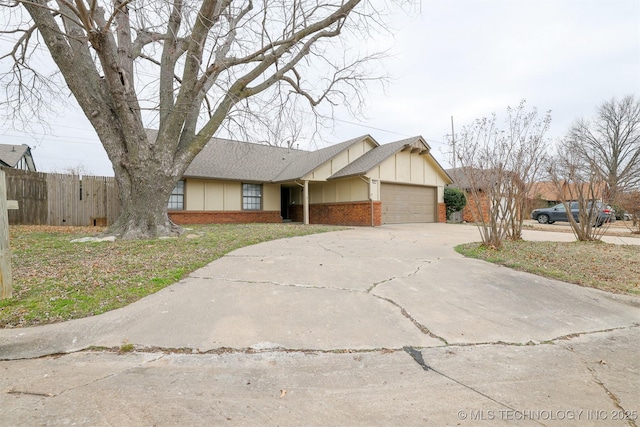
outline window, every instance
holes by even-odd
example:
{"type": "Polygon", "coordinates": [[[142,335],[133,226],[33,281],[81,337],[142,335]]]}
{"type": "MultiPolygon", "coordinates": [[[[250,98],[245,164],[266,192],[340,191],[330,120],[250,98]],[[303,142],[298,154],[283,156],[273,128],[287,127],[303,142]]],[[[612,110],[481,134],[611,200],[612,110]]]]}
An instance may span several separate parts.
{"type": "Polygon", "coordinates": [[[20,158],[19,162],[15,165],[15,169],[28,170],[28,165],[26,161],[24,156],[20,158]]]}
{"type": "Polygon", "coordinates": [[[168,210],[184,210],[184,181],[180,179],[177,183],[170,196],[168,204],[168,210]]]}
{"type": "Polygon", "coordinates": [[[262,206],[261,200],[262,200],[262,184],[242,184],[242,195],[243,199],[242,206],[243,210],[261,210],[262,206]]]}

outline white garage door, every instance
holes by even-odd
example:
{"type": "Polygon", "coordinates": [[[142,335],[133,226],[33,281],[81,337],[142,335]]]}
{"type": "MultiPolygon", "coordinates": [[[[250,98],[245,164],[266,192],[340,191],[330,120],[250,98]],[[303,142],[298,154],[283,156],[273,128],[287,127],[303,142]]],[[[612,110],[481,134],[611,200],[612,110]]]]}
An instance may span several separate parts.
{"type": "Polygon", "coordinates": [[[382,183],[381,188],[382,216],[382,222],[390,224],[399,223],[436,222],[436,188],[419,186],[382,183]]]}

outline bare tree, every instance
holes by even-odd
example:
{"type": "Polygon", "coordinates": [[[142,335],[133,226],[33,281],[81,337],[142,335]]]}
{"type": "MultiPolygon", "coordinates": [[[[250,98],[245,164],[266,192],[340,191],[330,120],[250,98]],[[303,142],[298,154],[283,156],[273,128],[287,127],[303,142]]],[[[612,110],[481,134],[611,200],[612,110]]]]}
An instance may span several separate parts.
{"type": "Polygon", "coordinates": [[[495,114],[491,117],[477,120],[471,125],[464,127],[461,136],[457,138],[454,154],[461,167],[453,177],[456,182],[459,176],[465,183],[463,187],[470,196],[469,206],[473,212],[481,233],[483,244],[490,247],[501,248],[504,238],[521,239],[522,229],[530,188],[544,170],[544,166],[547,160],[547,148],[548,142],[545,138],[551,119],[549,111],[544,117],[539,117],[536,108],[527,111],[524,99],[516,108],[508,107],[504,127],[500,127],[495,114]]]}
{"type": "Polygon", "coordinates": [[[85,176],[96,175],[89,170],[84,164],[77,164],[79,165],[59,168],[54,169],[49,171],[50,173],[59,174],[71,175],[80,176],[85,176]]]}
{"type": "MultiPolygon", "coordinates": [[[[634,234],[640,234],[640,191],[635,191],[627,192],[623,194],[620,201],[620,205],[630,217],[631,223],[631,229],[634,234]]],[[[625,221],[625,225],[629,228],[628,221],[625,221]]]]}
{"type": "Polygon", "coordinates": [[[295,100],[301,96],[313,109],[321,103],[338,104],[361,101],[364,85],[375,77],[366,66],[379,56],[338,44],[348,35],[366,37],[367,30],[380,25],[379,13],[370,2],[359,0],[264,0],[255,4],[252,0],[162,0],[158,1],[102,0],[2,0],[3,11],[9,18],[3,33],[18,38],[13,50],[3,57],[14,61],[13,71],[3,79],[14,87],[7,102],[14,109],[40,101],[41,87],[51,84],[50,76],[39,74],[33,59],[45,46],[70,91],[95,129],[112,163],[122,203],[122,214],[109,231],[128,239],[152,237],[181,231],[167,217],[167,204],[171,191],[193,159],[221,128],[245,130],[247,122],[258,123],[267,111],[278,118],[295,106],[295,100]],[[150,139],[144,129],[152,126],[158,129],[157,137],[150,139]],[[330,55],[333,47],[341,55],[330,55]]]}
{"type": "Polygon", "coordinates": [[[640,100],[636,100],[632,94],[620,100],[612,99],[600,105],[594,118],[590,120],[581,119],[576,121],[571,127],[566,138],[566,142],[583,160],[583,164],[593,165],[604,176],[609,188],[609,202],[616,203],[619,195],[622,191],[640,187],[640,100]]]}
{"type": "Polygon", "coordinates": [[[581,241],[589,241],[600,240],[610,223],[606,222],[601,209],[605,206],[602,202],[607,186],[605,174],[592,162],[585,165],[583,155],[573,146],[566,146],[561,148],[551,163],[548,170],[566,212],[568,220],[577,239],[581,241]],[[572,212],[576,207],[578,212],[576,220],[572,212]]]}

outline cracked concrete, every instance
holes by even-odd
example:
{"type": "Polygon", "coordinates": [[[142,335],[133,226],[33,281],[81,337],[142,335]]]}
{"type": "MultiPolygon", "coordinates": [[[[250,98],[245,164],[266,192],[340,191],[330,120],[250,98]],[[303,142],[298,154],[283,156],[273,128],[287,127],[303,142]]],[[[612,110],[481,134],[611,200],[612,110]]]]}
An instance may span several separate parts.
{"type": "MultiPolygon", "coordinates": [[[[174,425],[178,424],[281,425],[475,425],[517,422],[524,425],[562,425],[592,422],[635,425],[640,402],[640,370],[638,353],[640,314],[639,299],[600,292],[461,257],[452,250],[457,243],[479,240],[475,227],[438,224],[415,224],[358,229],[275,241],[241,249],[197,271],[188,278],[126,308],[91,318],[34,328],[0,331],[0,425],[67,424],[94,425],[174,425]],[[125,354],[112,351],[127,342],[136,350],[125,354]]],[[[532,238],[554,238],[554,233],[539,233],[532,238]]]]}

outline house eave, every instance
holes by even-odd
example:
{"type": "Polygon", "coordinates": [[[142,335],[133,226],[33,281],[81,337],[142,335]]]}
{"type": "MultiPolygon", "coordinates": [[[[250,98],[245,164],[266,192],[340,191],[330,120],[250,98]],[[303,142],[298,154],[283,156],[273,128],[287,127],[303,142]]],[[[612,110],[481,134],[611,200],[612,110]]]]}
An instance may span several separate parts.
{"type": "Polygon", "coordinates": [[[365,173],[356,173],[338,176],[338,177],[331,176],[327,178],[327,181],[337,180],[341,179],[359,177],[367,177],[370,171],[369,171],[365,173]]]}

